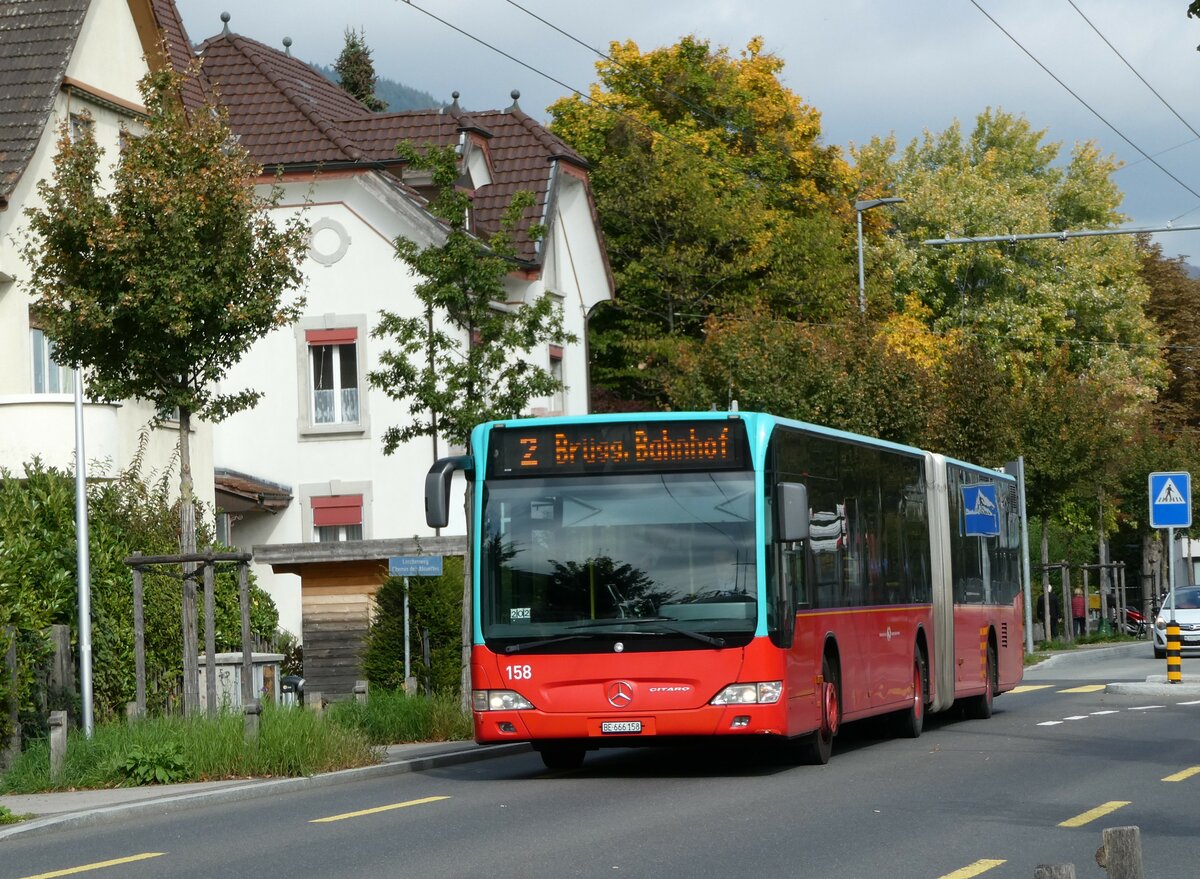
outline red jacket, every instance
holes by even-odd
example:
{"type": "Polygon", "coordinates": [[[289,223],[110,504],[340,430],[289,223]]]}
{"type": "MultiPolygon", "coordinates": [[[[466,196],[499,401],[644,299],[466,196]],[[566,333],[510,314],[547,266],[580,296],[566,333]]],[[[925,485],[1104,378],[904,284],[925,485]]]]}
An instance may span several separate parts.
{"type": "Polygon", "coordinates": [[[1073,617],[1078,618],[1082,618],[1086,616],[1085,602],[1083,594],[1077,594],[1072,596],[1071,604],[1073,617]]]}

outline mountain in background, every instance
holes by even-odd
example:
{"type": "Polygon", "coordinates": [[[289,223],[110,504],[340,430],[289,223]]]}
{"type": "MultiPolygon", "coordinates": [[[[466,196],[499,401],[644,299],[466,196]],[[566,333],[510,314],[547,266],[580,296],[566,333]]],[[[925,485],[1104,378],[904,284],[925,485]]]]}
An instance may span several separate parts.
{"type": "MultiPolygon", "coordinates": [[[[387,104],[389,113],[408,110],[439,109],[447,105],[447,102],[436,99],[429,93],[412,88],[393,80],[379,76],[376,81],[375,96],[387,104]]],[[[333,83],[340,84],[336,71],[330,66],[309,63],[311,67],[333,83]]]]}

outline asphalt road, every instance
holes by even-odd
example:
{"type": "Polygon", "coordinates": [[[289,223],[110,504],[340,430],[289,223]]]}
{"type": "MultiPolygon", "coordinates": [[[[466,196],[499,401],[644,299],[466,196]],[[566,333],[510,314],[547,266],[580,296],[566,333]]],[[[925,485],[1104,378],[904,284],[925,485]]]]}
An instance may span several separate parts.
{"type": "Polygon", "coordinates": [[[1102,651],[1081,652],[1031,671],[1020,691],[999,697],[989,721],[933,718],[919,740],[892,739],[881,722],[848,726],[828,767],[793,767],[742,749],[608,751],[590,754],[581,771],[548,774],[534,753],[167,815],[28,839],[14,838],[0,846],[0,877],[94,876],[98,877],[455,877],[800,877],[804,879],[1030,879],[1037,864],[1075,863],[1080,878],[1106,876],[1093,860],[1104,827],[1135,825],[1141,829],[1147,876],[1195,876],[1200,784],[1200,700],[1105,695],[1102,684],[1115,680],[1140,680],[1162,669],[1147,655],[1102,651]]]}

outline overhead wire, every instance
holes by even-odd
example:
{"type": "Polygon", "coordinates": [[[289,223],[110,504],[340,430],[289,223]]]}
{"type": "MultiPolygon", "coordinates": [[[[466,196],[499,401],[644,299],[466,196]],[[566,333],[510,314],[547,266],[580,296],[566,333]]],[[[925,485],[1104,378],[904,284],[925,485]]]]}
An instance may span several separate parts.
{"type": "MultiPolygon", "coordinates": [[[[1200,133],[1156,90],[1084,13],[1073,0],[1066,0],[1077,13],[1124,64],[1169,111],[1194,135],[1193,139],[1155,154],[1156,157],[1200,140],[1200,133]]],[[[1172,223],[1199,209],[1200,204],[1169,220],[1172,223]]],[[[1144,160],[1138,160],[1137,164],[1144,160]]]]}
{"type": "Polygon", "coordinates": [[[1177,184],[1199,200],[1200,193],[1183,181],[1160,163],[1120,130],[1064,82],[979,4],[978,0],[970,0],[973,6],[1049,76],[1114,133],[1144,158],[1177,184]]]}

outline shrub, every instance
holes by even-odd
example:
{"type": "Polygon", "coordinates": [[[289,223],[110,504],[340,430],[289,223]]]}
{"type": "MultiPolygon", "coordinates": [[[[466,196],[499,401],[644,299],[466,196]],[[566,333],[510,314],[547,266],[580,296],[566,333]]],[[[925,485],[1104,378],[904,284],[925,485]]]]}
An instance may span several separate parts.
{"type": "MultiPolygon", "coordinates": [[[[36,732],[42,723],[35,671],[45,659],[45,631],[50,624],[70,624],[77,645],[76,553],[73,475],[35,460],[25,465],[21,477],[0,469],[0,642],[6,626],[17,631],[19,676],[17,696],[26,730],[36,732]]],[[[143,477],[137,460],[114,479],[92,482],[88,487],[94,705],[98,721],[118,717],[135,693],[132,576],[124,560],[136,550],[148,555],[167,555],[179,552],[179,512],[172,500],[169,473],[154,480],[143,477]]],[[[180,626],[181,592],[178,572],[147,572],[144,579],[147,676],[171,684],[178,681],[182,641],[180,626]]],[[[215,632],[218,650],[240,647],[240,616],[236,568],[223,566],[215,577],[216,617],[215,632]]],[[[252,583],[251,628],[261,638],[274,636],[279,617],[269,596],[252,583]]],[[[0,741],[8,737],[7,713],[0,711],[0,741]]],[[[0,705],[7,697],[7,675],[0,675],[0,705]]],[[[201,546],[213,539],[202,526],[197,540],[201,546]]]]}
{"type": "MultiPolygon", "coordinates": [[[[460,685],[462,664],[461,624],[462,620],[463,561],[461,557],[445,557],[441,577],[410,577],[410,601],[411,661],[413,672],[429,693],[457,693],[460,685]],[[422,635],[426,631],[429,637],[430,662],[427,668],[422,653],[422,635]]],[[[389,577],[376,593],[376,616],[367,636],[363,660],[364,673],[373,686],[389,690],[402,690],[404,686],[403,673],[404,642],[403,633],[404,577],[389,577]]]]}
{"type": "Polygon", "coordinates": [[[120,765],[120,772],[134,785],[165,784],[181,781],[188,776],[189,771],[178,742],[166,741],[144,745],[134,745],[130,750],[124,763],[120,765]]]}

